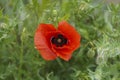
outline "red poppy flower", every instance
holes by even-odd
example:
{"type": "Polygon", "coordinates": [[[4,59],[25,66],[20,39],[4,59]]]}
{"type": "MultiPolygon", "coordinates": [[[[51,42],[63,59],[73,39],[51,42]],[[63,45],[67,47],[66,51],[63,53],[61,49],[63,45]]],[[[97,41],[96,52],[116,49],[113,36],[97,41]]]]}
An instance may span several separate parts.
{"type": "Polygon", "coordinates": [[[63,22],[60,22],[57,29],[51,24],[44,24],[44,23],[39,25],[35,33],[34,41],[36,49],[40,52],[41,56],[46,60],[53,60],[57,58],[58,57],[59,57],[65,60],[66,61],[68,61],[70,59],[73,52],[75,50],[80,46],[80,38],[81,38],[79,34],[72,25],[71,25],[65,21],[61,21],[63,22]]]}

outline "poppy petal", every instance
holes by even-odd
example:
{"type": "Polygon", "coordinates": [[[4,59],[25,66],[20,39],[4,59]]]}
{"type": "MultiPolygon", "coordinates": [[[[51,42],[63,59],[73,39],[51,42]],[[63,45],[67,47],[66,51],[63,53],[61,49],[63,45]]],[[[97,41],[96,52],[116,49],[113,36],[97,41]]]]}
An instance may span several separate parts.
{"type": "Polygon", "coordinates": [[[59,57],[65,60],[66,61],[68,61],[70,59],[73,52],[73,50],[60,49],[56,49],[53,47],[52,46],[53,53],[54,51],[57,55],[59,57]]]}
{"type": "Polygon", "coordinates": [[[66,61],[69,61],[72,55],[73,54],[66,55],[68,54],[60,54],[59,57],[66,61]]]}
{"type": "Polygon", "coordinates": [[[81,38],[79,34],[72,25],[71,25],[65,21],[61,21],[63,22],[60,22],[58,26],[58,30],[59,30],[63,33],[64,33],[67,38],[68,38],[69,42],[69,46],[72,48],[73,48],[73,50],[77,49],[80,45],[80,38],[81,38]]]}
{"type": "Polygon", "coordinates": [[[54,52],[57,52],[61,54],[62,53],[66,54],[70,54],[72,50],[72,53],[73,51],[74,50],[69,47],[69,46],[57,47],[54,45],[52,45],[52,49],[55,49],[52,51],[57,50],[54,52]]]}
{"type": "Polygon", "coordinates": [[[37,29],[35,33],[34,41],[35,45],[35,47],[39,50],[42,57],[46,60],[53,60],[58,56],[50,49],[50,45],[46,39],[45,35],[46,37],[46,32],[56,31],[54,30],[56,30],[53,25],[49,24],[40,24],[37,29]]]}

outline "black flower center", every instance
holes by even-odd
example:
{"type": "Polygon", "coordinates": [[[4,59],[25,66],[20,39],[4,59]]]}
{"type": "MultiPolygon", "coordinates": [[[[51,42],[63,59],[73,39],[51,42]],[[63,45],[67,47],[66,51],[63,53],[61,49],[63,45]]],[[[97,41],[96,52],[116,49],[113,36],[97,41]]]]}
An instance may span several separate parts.
{"type": "Polygon", "coordinates": [[[62,34],[58,34],[56,37],[52,37],[51,42],[53,43],[51,44],[55,44],[57,47],[61,47],[66,44],[67,44],[67,40],[62,34]]]}

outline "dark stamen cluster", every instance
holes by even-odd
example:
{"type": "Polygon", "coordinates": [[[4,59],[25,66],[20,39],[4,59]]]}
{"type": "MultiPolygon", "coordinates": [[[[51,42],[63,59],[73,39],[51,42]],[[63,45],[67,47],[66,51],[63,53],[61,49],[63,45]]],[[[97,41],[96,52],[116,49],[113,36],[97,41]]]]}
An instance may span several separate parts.
{"type": "Polygon", "coordinates": [[[52,37],[51,42],[53,43],[51,44],[55,44],[57,47],[61,47],[66,44],[67,44],[67,40],[62,34],[58,34],[56,37],[52,37]]]}

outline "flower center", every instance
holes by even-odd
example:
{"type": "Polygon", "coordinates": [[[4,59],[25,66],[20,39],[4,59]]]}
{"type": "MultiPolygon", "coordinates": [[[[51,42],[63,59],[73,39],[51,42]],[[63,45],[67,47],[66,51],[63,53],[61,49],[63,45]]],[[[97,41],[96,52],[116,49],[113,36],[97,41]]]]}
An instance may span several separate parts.
{"type": "Polygon", "coordinates": [[[56,37],[52,37],[51,42],[53,43],[51,44],[55,44],[57,47],[61,47],[66,44],[67,44],[67,40],[62,34],[58,34],[56,37]]]}
{"type": "Polygon", "coordinates": [[[62,41],[62,39],[58,38],[57,41],[59,43],[63,42],[62,41]]]}

